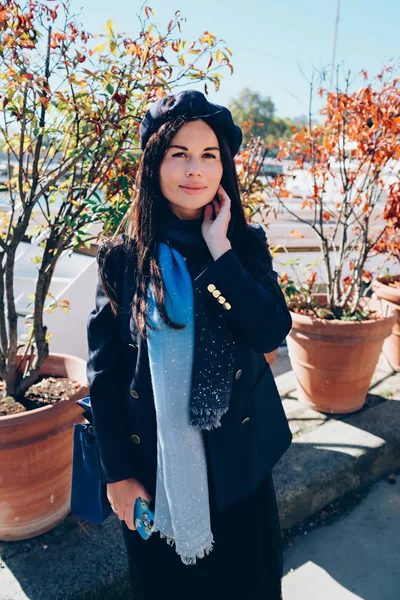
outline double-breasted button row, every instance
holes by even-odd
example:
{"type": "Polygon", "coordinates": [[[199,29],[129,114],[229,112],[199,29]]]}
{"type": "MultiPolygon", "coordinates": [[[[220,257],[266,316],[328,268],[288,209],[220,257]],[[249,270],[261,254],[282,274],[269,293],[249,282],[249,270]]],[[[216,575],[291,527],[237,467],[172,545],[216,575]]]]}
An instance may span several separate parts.
{"type": "MultiPolygon", "coordinates": [[[[136,445],[141,443],[141,441],[140,437],[136,434],[132,434],[131,436],[131,440],[133,444],[137,444],[136,445]]],[[[139,398],[139,394],[138,393],[135,389],[131,389],[130,391],[130,395],[134,398],[139,398]]]]}
{"type": "Polygon", "coordinates": [[[210,284],[207,286],[207,290],[211,293],[213,297],[217,299],[218,302],[222,305],[225,310],[229,310],[231,309],[231,305],[227,302],[225,297],[221,294],[220,290],[218,290],[214,284],[210,284]]]}

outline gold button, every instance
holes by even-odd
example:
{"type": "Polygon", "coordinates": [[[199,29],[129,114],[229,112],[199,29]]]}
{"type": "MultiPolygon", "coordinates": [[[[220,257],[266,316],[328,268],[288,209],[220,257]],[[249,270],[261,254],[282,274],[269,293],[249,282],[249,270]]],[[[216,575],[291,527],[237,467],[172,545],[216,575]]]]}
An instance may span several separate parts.
{"type": "Polygon", "coordinates": [[[224,304],[226,300],[225,297],[221,296],[218,297],[218,302],[222,304],[224,304]]]}
{"type": "Polygon", "coordinates": [[[227,302],[226,301],[223,305],[223,308],[227,310],[230,310],[231,309],[231,305],[227,302]]]}
{"type": "Polygon", "coordinates": [[[133,434],[132,436],[131,434],[131,439],[134,444],[140,444],[141,441],[139,436],[135,434],[133,434]]]}
{"type": "Polygon", "coordinates": [[[250,417],[246,417],[242,420],[242,424],[244,424],[248,422],[249,420],[250,422],[250,417]]]}
{"type": "Polygon", "coordinates": [[[139,398],[139,395],[137,391],[133,389],[131,390],[130,391],[131,396],[135,398],[139,398]]]}
{"type": "Polygon", "coordinates": [[[222,293],[218,290],[216,288],[213,292],[213,296],[216,298],[218,298],[221,294],[222,293]]]}
{"type": "Polygon", "coordinates": [[[207,287],[208,291],[213,292],[216,288],[217,287],[213,284],[209,284],[207,287]]]}
{"type": "Polygon", "coordinates": [[[235,379],[239,379],[241,377],[242,373],[242,369],[238,369],[235,374],[235,379]]]}

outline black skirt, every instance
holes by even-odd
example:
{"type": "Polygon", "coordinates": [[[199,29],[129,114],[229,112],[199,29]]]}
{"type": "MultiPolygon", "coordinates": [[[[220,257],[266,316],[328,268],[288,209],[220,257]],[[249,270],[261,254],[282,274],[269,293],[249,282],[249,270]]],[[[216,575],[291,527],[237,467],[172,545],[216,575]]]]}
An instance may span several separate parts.
{"type": "Polygon", "coordinates": [[[196,565],[184,565],[176,552],[175,547],[169,545],[156,533],[144,541],[138,533],[127,528],[125,522],[121,521],[128,557],[132,595],[133,600],[220,600],[224,598],[231,600],[281,600],[281,581],[283,569],[281,534],[276,497],[271,473],[254,493],[223,511],[218,513],[210,502],[211,526],[214,538],[213,550],[205,557],[197,560],[196,565]]]}

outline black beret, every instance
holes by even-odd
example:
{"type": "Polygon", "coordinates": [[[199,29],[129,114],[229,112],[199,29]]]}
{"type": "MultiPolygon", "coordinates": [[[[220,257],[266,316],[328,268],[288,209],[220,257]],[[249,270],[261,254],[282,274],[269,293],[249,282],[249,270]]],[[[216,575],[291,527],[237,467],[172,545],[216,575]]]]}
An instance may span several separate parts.
{"type": "Polygon", "coordinates": [[[139,131],[140,137],[140,146],[143,151],[151,135],[164,123],[178,116],[185,116],[191,119],[203,119],[204,121],[215,122],[225,134],[233,156],[237,153],[242,142],[243,135],[241,129],[234,122],[231,113],[227,107],[209,102],[204,94],[198,91],[192,90],[187,90],[174,94],[168,95],[158,100],[151,105],[141,122],[139,131]]]}

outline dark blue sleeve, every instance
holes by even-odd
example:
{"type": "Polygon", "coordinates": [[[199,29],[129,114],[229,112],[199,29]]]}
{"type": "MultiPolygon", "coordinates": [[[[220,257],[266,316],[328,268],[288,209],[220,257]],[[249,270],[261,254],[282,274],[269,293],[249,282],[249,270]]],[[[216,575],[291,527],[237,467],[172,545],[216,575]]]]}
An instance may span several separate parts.
{"type": "Polygon", "coordinates": [[[203,289],[213,304],[217,306],[231,326],[234,333],[245,343],[258,352],[266,353],[278,348],[288,334],[292,326],[292,319],[282,291],[278,282],[278,273],[272,269],[272,260],[266,240],[266,235],[261,227],[256,231],[250,232],[254,241],[249,258],[250,270],[244,267],[233,249],[227,251],[216,260],[195,279],[195,285],[203,289]]]}
{"type": "MultiPolygon", "coordinates": [[[[98,277],[95,302],[95,307],[89,316],[87,324],[88,355],[87,374],[93,417],[93,424],[105,482],[109,483],[129,478],[134,476],[134,466],[132,462],[132,444],[128,427],[127,408],[126,399],[122,392],[121,354],[123,350],[119,333],[119,321],[112,313],[110,301],[104,292],[100,279],[98,277]]],[[[112,249],[109,268],[109,279],[117,283],[116,273],[123,270],[117,268],[116,262],[123,260],[123,253],[112,249]]]]}

